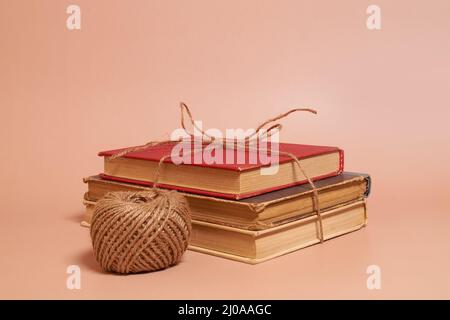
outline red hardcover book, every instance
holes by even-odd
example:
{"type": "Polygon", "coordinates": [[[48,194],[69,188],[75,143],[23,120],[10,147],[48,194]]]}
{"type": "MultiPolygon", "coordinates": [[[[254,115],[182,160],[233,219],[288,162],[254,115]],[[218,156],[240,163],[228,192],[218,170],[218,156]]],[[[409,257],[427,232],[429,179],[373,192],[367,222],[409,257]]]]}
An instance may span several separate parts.
{"type": "MultiPolygon", "coordinates": [[[[174,153],[175,157],[167,157],[161,167],[157,186],[164,188],[230,199],[241,199],[300,184],[306,183],[307,179],[295,163],[291,157],[268,151],[266,157],[261,157],[255,150],[228,149],[208,151],[207,145],[195,152],[186,153],[184,159],[182,151],[174,153]],[[179,164],[181,158],[184,162],[179,164]]],[[[122,157],[113,159],[108,158],[125,149],[112,150],[100,152],[99,156],[104,157],[104,172],[100,176],[105,179],[145,185],[152,185],[159,162],[163,157],[170,155],[177,143],[168,143],[129,153],[122,157]]],[[[343,171],[344,165],[343,151],[336,147],[280,143],[278,150],[282,153],[286,152],[292,154],[299,159],[302,167],[310,179],[315,180],[338,175],[343,171]]]]}

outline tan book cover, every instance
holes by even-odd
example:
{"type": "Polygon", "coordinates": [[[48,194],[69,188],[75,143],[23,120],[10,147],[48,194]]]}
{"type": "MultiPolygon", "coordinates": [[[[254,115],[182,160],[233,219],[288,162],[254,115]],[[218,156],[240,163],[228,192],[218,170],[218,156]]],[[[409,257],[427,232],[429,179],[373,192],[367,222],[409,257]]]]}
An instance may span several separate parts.
{"type": "MultiPolygon", "coordinates": [[[[215,223],[248,230],[261,230],[273,227],[284,223],[290,219],[313,214],[313,194],[310,185],[300,185],[240,200],[231,200],[193,194],[184,193],[190,206],[193,220],[215,223]]],[[[338,176],[320,180],[315,182],[319,192],[320,208],[324,210],[340,204],[363,199],[370,192],[370,176],[363,174],[345,172],[338,176]]],[[[85,195],[85,201],[94,202],[102,198],[107,192],[120,191],[146,191],[149,187],[127,183],[105,180],[96,175],[84,179],[88,186],[88,191],[85,195]]],[[[89,223],[90,217],[86,217],[85,223],[89,223]]]]}

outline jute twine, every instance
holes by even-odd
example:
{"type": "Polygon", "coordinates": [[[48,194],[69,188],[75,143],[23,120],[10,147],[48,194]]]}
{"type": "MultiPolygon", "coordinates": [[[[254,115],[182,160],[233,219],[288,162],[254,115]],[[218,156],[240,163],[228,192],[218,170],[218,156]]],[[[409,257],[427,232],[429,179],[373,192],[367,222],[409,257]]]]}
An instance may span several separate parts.
{"type": "MultiPolygon", "coordinates": [[[[288,152],[267,150],[256,145],[258,140],[253,138],[265,139],[269,138],[277,131],[281,131],[283,125],[275,122],[297,112],[307,112],[317,114],[316,110],[309,108],[295,108],[267,120],[258,125],[255,131],[244,138],[245,144],[236,144],[234,140],[230,140],[225,138],[218,138],[210,135],[199,127],[195,122],[192,113],[186,103],[180,102],[180,125],[187,135],[193,141],[200,138],[190,132],[185,123],[185,113],[192,127],[194,127],[201,135],[201,145],[204,143],[216,143],[227,149],[258,151],[264,151],[269,152],[274,155],[282,156],[286,156],[292,159],[293,163],[298,167],[300,171],[306,179],[307,183],[311,186],[313,198],[313,209],[317,217],[318,223],[318,237],[321,243],[324,243],[323,224],[319,200],[318,190],[312,180],[304,169],[299,159],[293,154],[288,152]]],[[[182,137],[177,141],[172,140],[154,141],[150,141],[143,145],[134,147],[127,148],[109,158],[114,159],[123,157],[128,154],[136,151],[140,151],[152,147],[177,142],[182,142],[182,137]]],[[[160,159],[153,181],[153,187],[157,189],[161,168],[164,163],[172,155],[168,154],[160,159]]],[[[194,154],[203,151],[202,149],[195,149],[195,144],[190,153],[194,154]]],[[[256,223],[269,228],[270,225],[260,221],[256,223]]]]}
{"type": "MultiPolygon", "coordinates": [[[[191,228],[190,214],[186,199],[180,194],[175,191],[167,191],[159,188],[158,184],[161,168],[165,161],[172,155],[168,154],[160,159],[155,175],[152,190],[144,192],[113,192],[106,195],[104,199],[97,202],[91,224],[91,235],[95,257],[104,270],[120,273],[133,273],[151,271],[167,268],[177,263],[186,249],[188,245],[191,228]]],[[[256,145],[257,141],[253,138],[268,138],[282,129],[281,124],[275,122],[296,112],[308,112],[316,114],[315,110],[308,108],[297,108],[269,119],[259,125],[255,131],[246,137],[244,144],[237,144],[224,138],[219,139],[209,135],[195,124],[190,108],[184,103],[180,103],[181,127],[192,140],[199,139],[187,129],[185,122],[185,112],[192,126],[201,134],[201,143],[216,143],[228,148],[255,151],[270,151],[272,155],[286,156],[292,159],[304,176],[311,187],[313,192],[313,207],[318,219],[318,236],[320,243],[324,241],[322,218],[318,196],[318,190],[303,168],[301,162],[294,154],[287,152],[267,150],[256,145]]],[[[154,146],[177,142],[172,140],[152,141],[140,146],[128,148],[110,157],[112,159],[123,157],[129,153],[146,149],[154,146]]],[[[194,148],[190,153],[194,154],[203,150],[194,148]]]]}
{"type": "Polygon", "coordinates": [[[123,274],[153,271],[163,269],[178,263],[187,248],[191,231],[191,221],[189,207],[184,197],[175,191],[169,191],[155,188],[145,192],[110,192],[96,204],[90,230],[95,258],[104,270],[123,274]]]}

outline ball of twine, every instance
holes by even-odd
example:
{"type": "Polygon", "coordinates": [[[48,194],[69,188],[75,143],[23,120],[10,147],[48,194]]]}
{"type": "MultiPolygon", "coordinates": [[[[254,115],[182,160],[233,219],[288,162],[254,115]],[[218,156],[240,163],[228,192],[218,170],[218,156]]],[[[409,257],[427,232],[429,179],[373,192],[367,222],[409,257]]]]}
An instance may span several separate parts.
{"type": "Polygon", "coordinates": [[[141,192],[110,192],[102,199],[97,202],[91,224],[90,230],[95,258],[104,270],[123,274],[153,271],[163,269],[178,263],[187,248],[191,231],[191,217],[189,208],[184,196],[175,191],[168,191],[155,188],[149,191],[141,192]]]}

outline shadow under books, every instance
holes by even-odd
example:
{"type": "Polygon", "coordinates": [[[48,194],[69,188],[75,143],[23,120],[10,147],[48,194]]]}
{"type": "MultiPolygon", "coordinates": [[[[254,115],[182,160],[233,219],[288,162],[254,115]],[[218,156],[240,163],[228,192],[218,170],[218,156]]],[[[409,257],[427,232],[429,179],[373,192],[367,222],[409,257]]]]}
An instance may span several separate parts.
{"type": "Polygon", "coordinates": [[[83,220],[85,214],[85,210],[77,210],[77,211],[69,213],[64,217],[65,219],[65,220],[76,223],[79,225],[83,220]]]}

